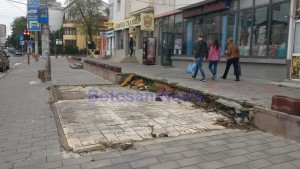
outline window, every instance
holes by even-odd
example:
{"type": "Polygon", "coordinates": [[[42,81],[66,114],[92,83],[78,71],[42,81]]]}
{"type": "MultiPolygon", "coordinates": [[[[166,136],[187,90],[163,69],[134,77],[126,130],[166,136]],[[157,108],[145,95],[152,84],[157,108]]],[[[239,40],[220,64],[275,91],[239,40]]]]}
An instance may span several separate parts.
{"type": "Polygon", "coordinates": [[[255,0],[255,6],[263,5],[271,3],[270,2],[270,0],[255,0]]]}
{"type": "Polygon", "coordinates": [[[300,54],[300,22],[297,22],[296,25],[295,30],[295,34],[294,49],[294,53],[300,54]]]}
{"type": "Polygon", "coordinates": [[[238,35],[238,40],[237,44],[239,45],[240,52],[240,56],[249,56],[250,54],[251,37],[252,25],[251,27],[252,19],[252,14],[253,14],[252,10],[246,10],[240,12],[239,20],[238,35]]]}
{"type": "Polygon", "coordinates": [[[175,33],[174,50],[174,55],[181,55],[186,53],[183,51],[186,47],[187,46],[183,44],[185,43],[184,40],[184,24],[182,14],[179,14],[175,15],[175,33]]]}
{"type": "Polygon", "coordinates": [[[257,8],[255,11],[253,27],[253,36],[252,55],[255,56],[267,56],[267,44],[268,26],[267,28],[268,22],[268,7],[263,7],[261,8],[257,8]]]}
{"type": "Polygon", "coordinates": [[[297,5],[296,10],[297,8],[296,13],[296,19],[300,20],[300,0],[297,1],[297,5]]]}
{"type": "Polygon", "coordinates": [[[121,8],[121,0],[117,0],[117,12],[119,12],[121,8]]]}
{"type": "Polygon", "coordinates": [[[114,10],[113,12],[114,8],[113,9],[114,5],[115,4],[110,4],[109,7],[109,19],[112,20],[113,20],[113,16],[114,10]]]}
{"type": "Polygon", "coordinates": [[[250,8],[253,7],[253,0],[240,0],[240,9],[250,8]]]}
{"type": "Polygon", "coordinates": [[[269,50],[269,57],[285,58],[286,54],[287,43],[288,31],[289,17],[288,19],[289,11],[289,4],[287,3],[281,3],[283,4],[273,5],[271,8],[271,13],[272,17],[271,20],[271,24],[269,50]]]}

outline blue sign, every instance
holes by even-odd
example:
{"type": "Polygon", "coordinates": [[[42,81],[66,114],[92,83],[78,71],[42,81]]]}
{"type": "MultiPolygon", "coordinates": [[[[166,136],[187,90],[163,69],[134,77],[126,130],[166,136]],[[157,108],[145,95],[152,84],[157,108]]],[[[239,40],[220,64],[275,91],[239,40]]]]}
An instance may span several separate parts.
{"type": "Polygon", "coordinates": [[[38,21],[38,12],[40,5],[40,0],[28,0],[27,5],[28,3],[27,8],[27,27],[28,31],[39,31],[41,30],[40,25],[38,21]]]}
{"type": "Polygon", "coordinates": [[[18,34],[18,39],[19,41],[23,41],[24,39],[23,34],[18,34]]]}
{"type": "Polygon", "coordinates": [[[106,33],[106,37],[109,37],[107,38],[112,37],[114,36],[114,31],[107,31],[106,33]]]}
{"type": "Polygon", "coordinates": [[[40,9],[39,12],[38,21],[39,23],[43,23],[48,24],[48,17],[49,19],[48,9],[46,8],[42,8],[44,9],[40,9]]]}

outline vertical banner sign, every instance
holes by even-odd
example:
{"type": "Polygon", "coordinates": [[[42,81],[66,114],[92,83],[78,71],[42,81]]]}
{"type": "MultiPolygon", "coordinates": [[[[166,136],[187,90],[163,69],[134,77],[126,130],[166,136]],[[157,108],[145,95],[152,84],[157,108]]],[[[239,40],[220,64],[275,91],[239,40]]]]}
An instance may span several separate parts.
{"type": "Polygon", "coordinates": [[[40,31],[40,25],[38,21],[38,13],[40,5],[40,0],[28,0],[27,3],[27,27],[28,31],[40,31]]]}

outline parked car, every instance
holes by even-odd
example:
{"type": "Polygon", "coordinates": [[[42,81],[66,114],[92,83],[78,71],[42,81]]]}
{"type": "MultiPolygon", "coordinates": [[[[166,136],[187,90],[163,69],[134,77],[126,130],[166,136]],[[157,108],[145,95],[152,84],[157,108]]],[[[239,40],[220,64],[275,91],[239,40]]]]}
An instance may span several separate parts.
{"type": "Polygon", "coordinates": [[[22,55],[22,52],[19,50],[15,50],[15,53],[13,54],[18,55],[22,55]]]}
{"type": "Polygon", "coordinates": [[[6,53],[5,51],[1,49],[0,52],[0,71],[3,72],[6,70],[8,70],[10,68],[9,65],[10,63],[9,58],[10,56],[6,54],[6,53]]]}

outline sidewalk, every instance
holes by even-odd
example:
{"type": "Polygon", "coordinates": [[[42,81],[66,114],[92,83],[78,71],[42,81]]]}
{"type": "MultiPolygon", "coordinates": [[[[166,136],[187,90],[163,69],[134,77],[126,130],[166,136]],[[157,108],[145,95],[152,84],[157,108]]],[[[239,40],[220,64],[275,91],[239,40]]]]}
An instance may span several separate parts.
{"type": "Polygon", "coordinates": [[[288,96],[294,98],[300,98],[300,83],[294,82],[277,82],[266,80],[260,79],[248,78],[241,76],[241,82],[234,82],[235,77],[233,75],[233,66],[231,69],[226,80],[221,79],[220,77],[224,70],[219,70],[219,75],[215,81],[210,80],[211,75],[207,68],[204,69],[208,77],[206,83],[200,82],[200,72],[196,80],[192,79],[190,74],[186,74],[186,70],[178,68],[165,68],[161,66],[157,65],[145,65],[134,63],[119,63],[113,62],[109,60],[100,60],[100,62],[110,64],[121,67],[123,73],[134,73],[154,79],[165,80],[170,83],[177,83],[178,85],[202,91],[204,93],[209,93],[215,95],[240,101],[269,108],[271,107],[272,97],[274,95],[281,95],[288,96]],[[286,86],[293,86],[291,87],[284,87],[286,86]]]}
{"type": "MultiPolygon", "coordinates": [[[[300,165],[300,148],[299,144],[260,131],[244,132],[211,133],[206,135],[195,135],[190,138],[182,138],[176,141],[170,141],[162,143],[158,141],[154,144],[150,145],[140,145],[135,149],[124,151],[116,151],[107,153],[99,152],[88,153],[83,156],[76,154],[71,154],[61,150],[58,136],[53,114],[48,103],[48,92],[46,89],[51,83],[42,84],[30,82],[37,82],[37,69],[40,69],[41,62],[37,63],[32,62],[29,66],[26,64],[17,65],[15,69],[10,72],[0,80],[0,169],[46,169],[50,168],[63,169],[138,169],[170,169],[174,168],[189,169],[206,169],[210,168],[235,169],[253,169],[257,168],[274,169],[278,168],[293,169],[299,169],[300,165]]],[[[68,68],[68,64],[64,58],[52,59],[52,73],[55,84],[66,83],[70,84],[79,82],[92,83],[105,83],[104,80],[83,70],[75,70],[68,68]]]]}

